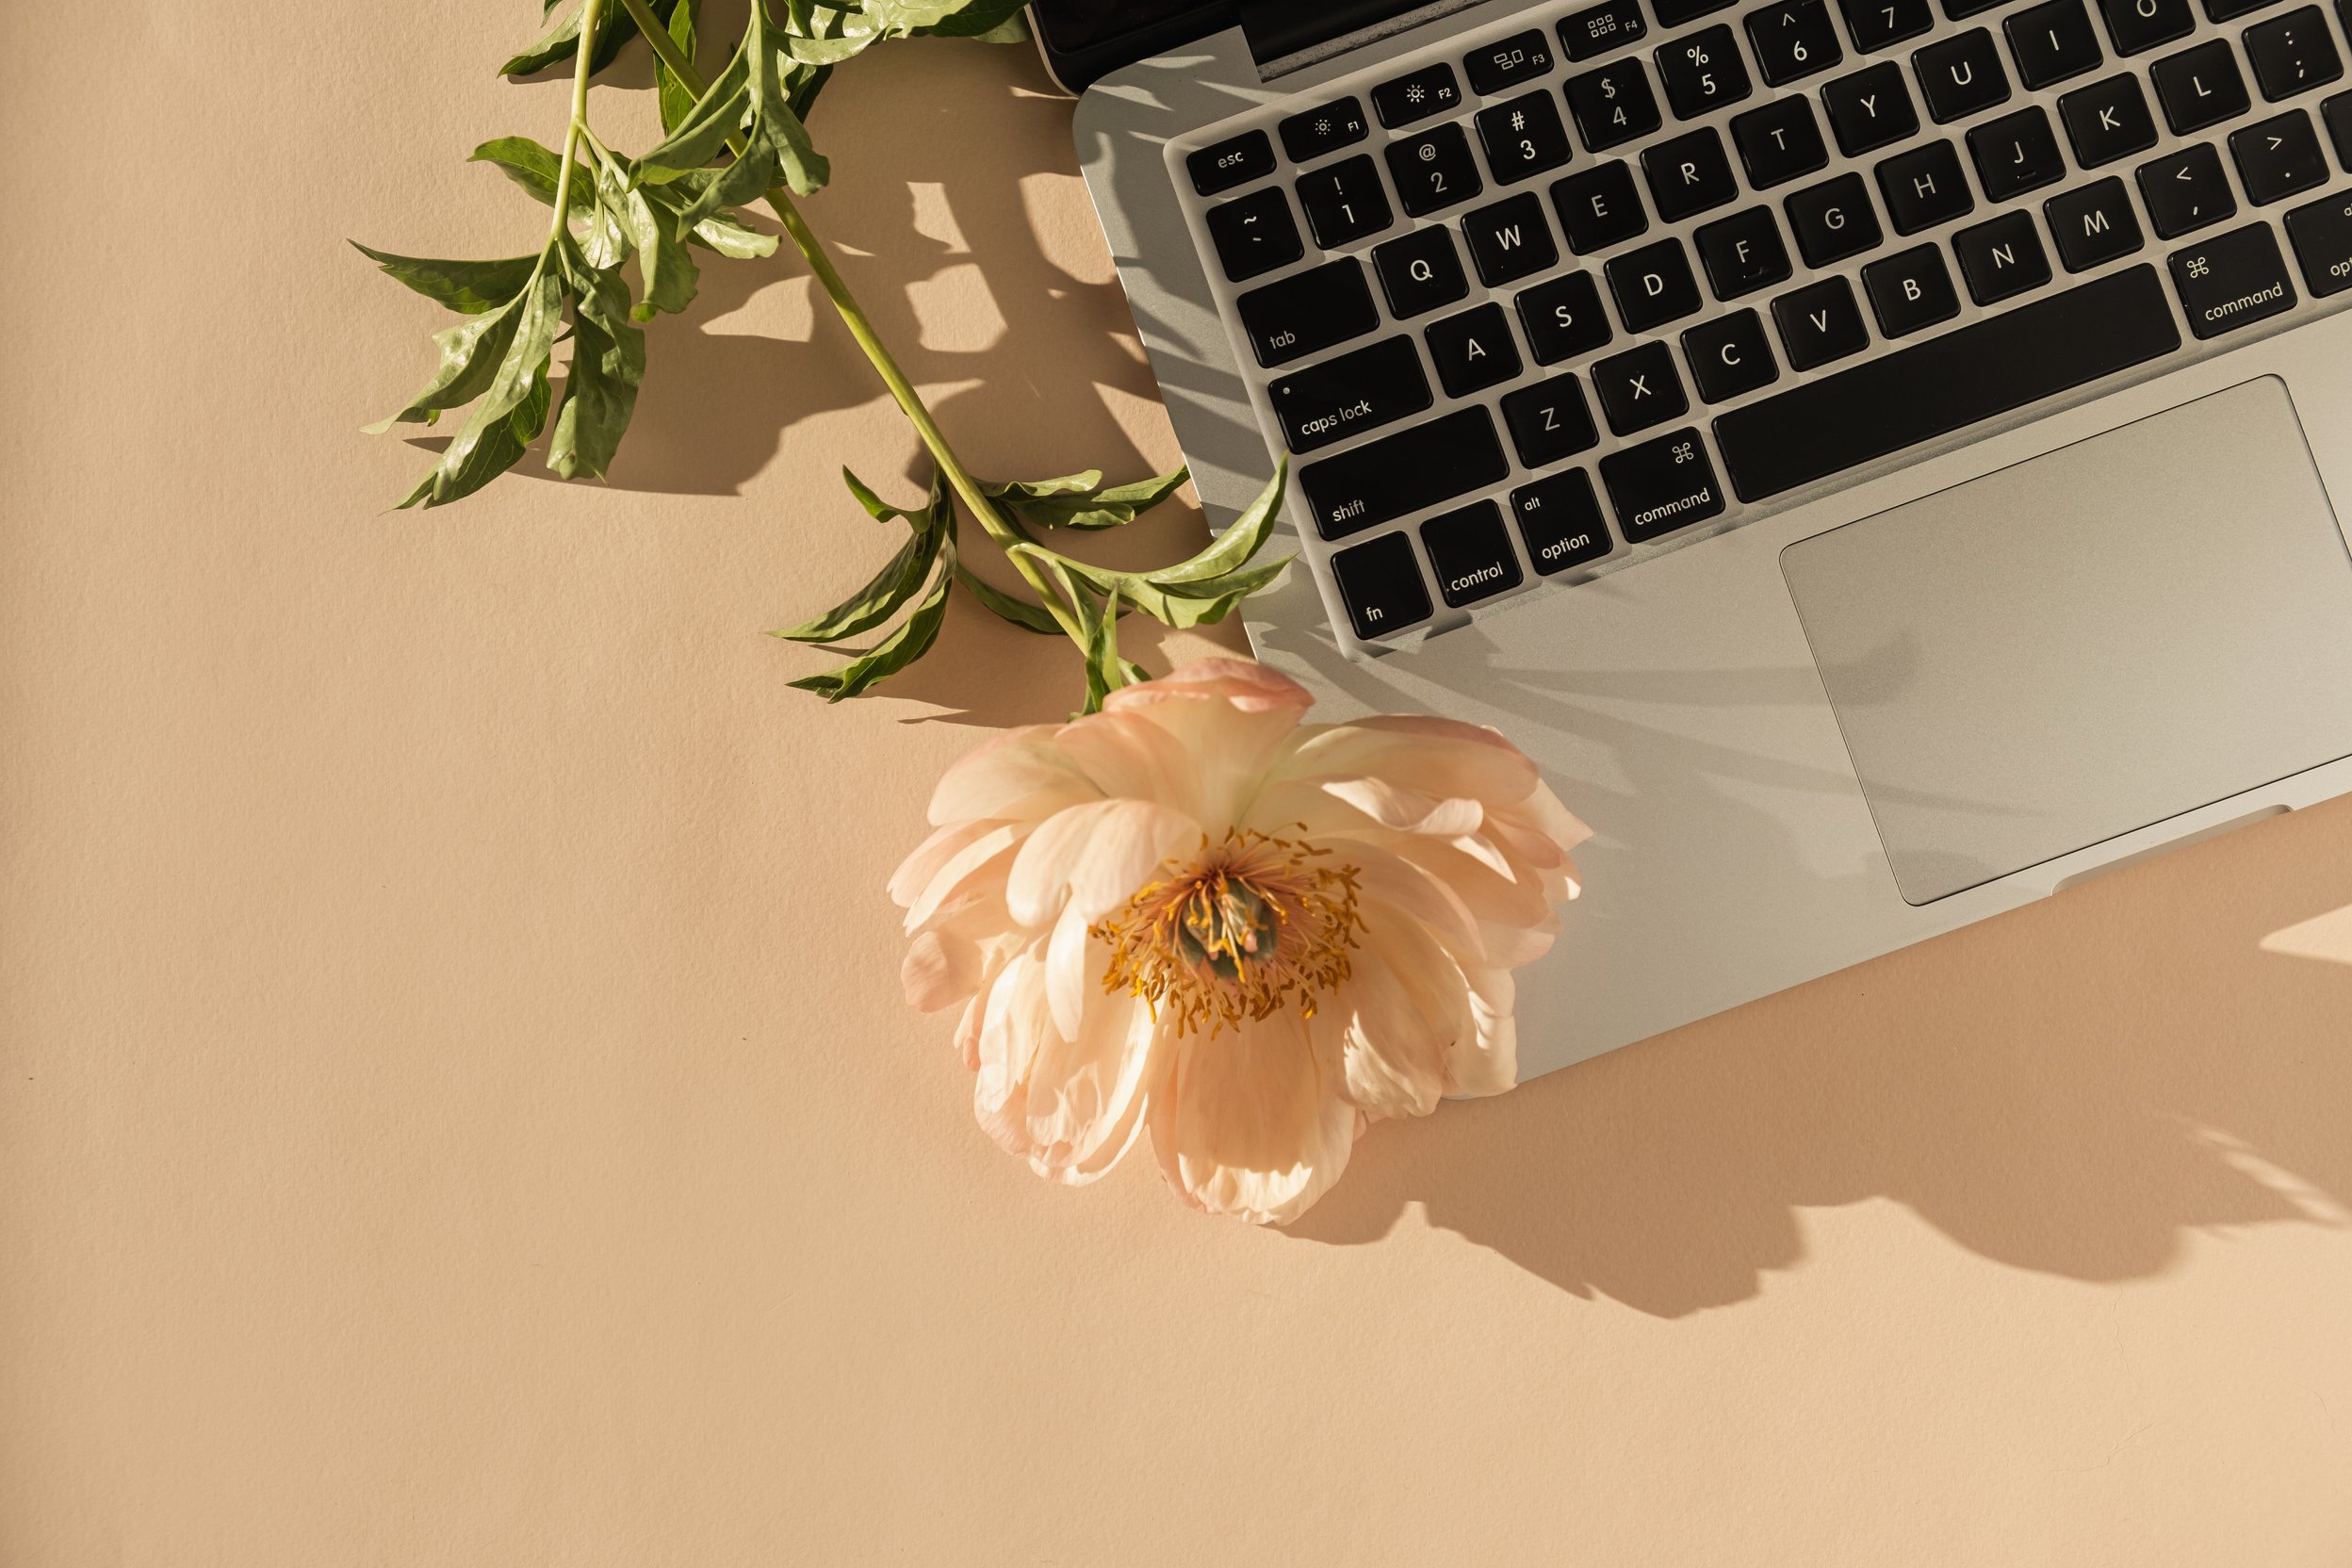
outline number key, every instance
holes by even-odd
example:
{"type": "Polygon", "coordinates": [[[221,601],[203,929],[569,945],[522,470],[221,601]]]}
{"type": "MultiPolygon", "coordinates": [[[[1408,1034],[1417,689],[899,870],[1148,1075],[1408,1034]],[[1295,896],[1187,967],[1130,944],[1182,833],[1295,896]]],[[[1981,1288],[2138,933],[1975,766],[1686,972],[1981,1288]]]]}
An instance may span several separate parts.
{"type": "Polygon", "coordinates": [[[1640,58],[1628,57],[1568,79],[1563,88],[1576,129],[1589,149],[1597,152],[1629,141],[1657,129],[1662,122],[1658,107],[1640,58]]]}
{"type": "Polygon", "coordinates": [[[1292,218],[1286,195],[1278,185],[1208,209],[1204,218],[1228,279],[1239,282],[1297,261],[1303,253],[1299,234],[1292,218]]]}
{"type": "Polygon", "coordinates": [[[1475,118],[1490,168],[1499,185],[1515,183],[1569,162],[1573,155],[1566,130],[1549,92],[1537,91],[1482,110],[1475,118]]]}
{"type": "Polygon", "coordinates": [[[1298,198],[1317,244],[1328,252],[1389,227],[1394,218],[1374,163],[1368,155],[1360,155],[1309,173],[1296,182],[1298,198]]]}
{"type": "Polygon", "coordinates": [[[1670,105],[1680,119],[1691,119],[1749,96],[1753,88],[1729,26],[1717,25],[1660,47],[1655,55],[1670,105]]]}
{"type": "MultiPolygon", "coordinates": [[[[1843,52],[1824,0],[1778,0],[1747,17],[1745,23],[1765,83],[1775,88],[1841,63],[1843,52]]],[[[1919,8],[1924,20],[1923,0],[1919,8]]]]}
{"type": "Polygon", "coordinates": [[[1391,143],[1384,151],[1390,171],[1407,214],[1422,217],[1478,195],[1483,188],[1463,128],[1457,123],[1443,125],[1422,135],[1391,143]]]}
{"type": "Polygon", "coordinates": [[[1935,24],[1926,0],[1840,0],[1840,7],[1857,48],[1868,54],[1930,30],[1935,24]]]}

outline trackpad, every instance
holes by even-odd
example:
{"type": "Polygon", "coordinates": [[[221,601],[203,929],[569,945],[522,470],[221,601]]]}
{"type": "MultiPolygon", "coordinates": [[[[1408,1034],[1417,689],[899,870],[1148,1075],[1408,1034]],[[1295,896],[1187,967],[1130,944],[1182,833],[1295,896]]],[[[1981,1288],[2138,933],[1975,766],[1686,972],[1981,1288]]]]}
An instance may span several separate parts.
{"type": "Polygon", "coordinates": [[[1903,898],[1917,906],[2352,754],[2352,564],[2283,382],[2271,378],[2246,384],[1788,547],[1781,564],[1903,898]]]}

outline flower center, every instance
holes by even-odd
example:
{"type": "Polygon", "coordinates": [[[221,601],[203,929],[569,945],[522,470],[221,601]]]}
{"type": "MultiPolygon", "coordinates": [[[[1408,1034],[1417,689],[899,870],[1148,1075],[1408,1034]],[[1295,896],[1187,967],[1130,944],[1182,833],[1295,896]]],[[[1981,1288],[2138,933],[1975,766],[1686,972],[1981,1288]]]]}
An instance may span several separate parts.
{"type": "Polygon", "coordinates": [[[1205,1024],[1211,1033],[1272,1015],[1295,1000],[1304,1017],[1314,1017],[1318,1000],[1350,974],[1349,951],[1362,925],[1357,910],[1356,868],[1319,865],[1326,850],[1252,831],[1229,831],[1222,844],[1204,839],[1192,862],[1140,889],[1122,910],[1089,929],[1113,949],[1103,987],[1146,998],[1154,1018],[1171,1017],[1180,1035],[1205,1024]]]}

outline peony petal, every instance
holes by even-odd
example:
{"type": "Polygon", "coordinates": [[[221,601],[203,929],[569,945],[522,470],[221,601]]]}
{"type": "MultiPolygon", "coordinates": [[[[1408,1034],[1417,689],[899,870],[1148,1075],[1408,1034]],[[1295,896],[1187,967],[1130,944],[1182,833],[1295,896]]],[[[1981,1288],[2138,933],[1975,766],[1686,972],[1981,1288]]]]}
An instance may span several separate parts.
{"type": "Polygon", "coordinates": [[[1133,713],[1102,712],[1071,722],[1057,734],[1057,743],[1105,797],[1153,800],[1199,819],[1200,760],[1165,728],[1133,713]]]}
{"type": "Polygon", "coordinates": [[[1366,904],[1362,910],[1365,927],[1353,972],[1331,1008],[1340,1024],[1347,1094],[1358,1107],[1376,1117],[1422,1116],[1433,1110],[1446,1089],[1446,1055],[1456,1041],[1475,1031],[1468,991],[1457,964],[1424,927],[1389,905],[1366,904]]]}
{"type": "Polygon", "coordinates": [[[903,923],[910,931],[918,929],[937,916],[941,907],[953,900],[982,890],[1000,887],[1013,865],[1012,853],[1023,835],[1021,830],[1009,825],[996,825],[961,847],[939,869],[910,906],[903,923]]]}
{"type": "Polygon", "coordinates": [[[1497,969],[1484,972],[1465,971],[1473,1029],[1454,1041],[1446,1053],[1447,1093],[1460,1096],[1484,1096],[1505,1092],[1516,1084],[1515,983],[1508,970],[1497,969]]]}
{"type": "Polygon", "coordinates": [[[979,951],[975,943],[930,930],[917,936],[910,944],[902,964],[902,985],[907,1003],[921,1012],[933,1012],[972,996],[979,982],[979,951]]]}
{"type": "Polygon", "coordinates": [[[931,823],[942,825],[972,819],[1038,819],[1102,794],[1054,742],[1057,726],[1033,726],[1010,730],[991,740],[952,765],[935,789],[928,813],[931,823]]]}
{"type": "Polygon", "coordinates": [[[1396,786],[1377,777],[1366,777],[1325,780],[1321,787],[1324,792],[1355,808],[1372,822],[1392,830],[1451,839],[1478,832],[1486,815],[1479,801],[1462,797],[1439,797],[1396,786]]]}
{"type": "Polygon", "coordinates": [[[1246,660],[1211,659],[1182,666],[1169,677],[1111,694],[1104,706],[1111,714],[1145,721],[1164,730],[1195,763],[1198,780],[1196,818],[1214,833],[1237,824],[1265,782],[1266,764],[1285,744],[1314,698],[1291,679],[1246,660]]]}
{"type": "Polygon", "coordinates": [[[1533,762],[1494,730],[1456,721],[1416,714],[1364,718],[1346,725],[1301,728],[1294,743],[1268,769],[1275,780],[1377,776],[1394,785],[1442,798],[1469,798],[1494,805],[1525,801],[1542,785],[1533,762]]]}
{"type": "Polygon", "coordinates": [[[1284,1223],[1303,1212],[1343,1171],[1363,1116],[1341,1093],[1341,1070],[1328,1050],[1318,1050],[1305,1021],[1290,1012],[1214,1035],[1197,1033],[1162,1040],[1168,1063],[1146,1110],[1152,1140],[1164,1175],[1186,1200],[1209,1212],[1236,1215],[1259,1223],[1284,1223]]]}
{"type": "Polygon", "coordinates": [[[1025,1157],[1035,1150],[1026,1129],[1027,1078],[1038,1046],[1052,1027],[1045,993],[1042,955],[1031,948],[1009,960],[988,991],[977,1040],[974,1095],[975,1117],[984,1130],[1009,1152],[1025,1157]]]}
{"type": "Polygon", "coordinates": [[[1156,1031],[1147,1009],[1132,995],[1104,993],[1099,986],[1088,995],[1079,1029],[1067,1035],[1058,1028],[1040,1041],[1031,1068],[1026,1102],[1026,1129],[1033,1147],[1030,1162],[1042,1175],[1088,1165],[1105,1144],[1132,1136],[1132,1112],[1141,1093],[1156,1031]]]}
{"type": "Polygon", "coordinates": [[[1051,818],[1025,840],[1015,859],[1006,885],[1007,908],[1015,922],[1033,930],[1050,926],[1060,915],[1065,900],[1074,900],[1091,922],[1125,905],[1174,851],[1196,847],[1204,835],[1194,820],[1150,800],[1109,800],[1073,808],[1051,818]]]}

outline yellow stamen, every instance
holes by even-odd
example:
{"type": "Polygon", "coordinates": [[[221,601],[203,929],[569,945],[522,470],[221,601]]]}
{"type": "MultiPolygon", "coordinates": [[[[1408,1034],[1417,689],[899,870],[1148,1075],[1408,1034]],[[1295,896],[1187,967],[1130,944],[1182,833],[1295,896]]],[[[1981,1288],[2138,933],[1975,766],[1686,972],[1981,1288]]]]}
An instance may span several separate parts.
{"type": "Polygon", "coordinates": [[[1119,914],[1093,926],[1089,933],[1113,948],[1103,987],[1145,998],[1155,1019],[1168,1015],[1181,1034],[1206,1024],[1212,1034],[1248,1020],[1264,1020],[1295,1001],[1304,1017],[1314,1017],[1318,1001],[1348,977],[1359,920],[1356,867],[1318,865],[1327,850],[1253,831],[1229,831],[1221,845],[1204,839],[1193,860],[1143,887],[1119,914]]]}

